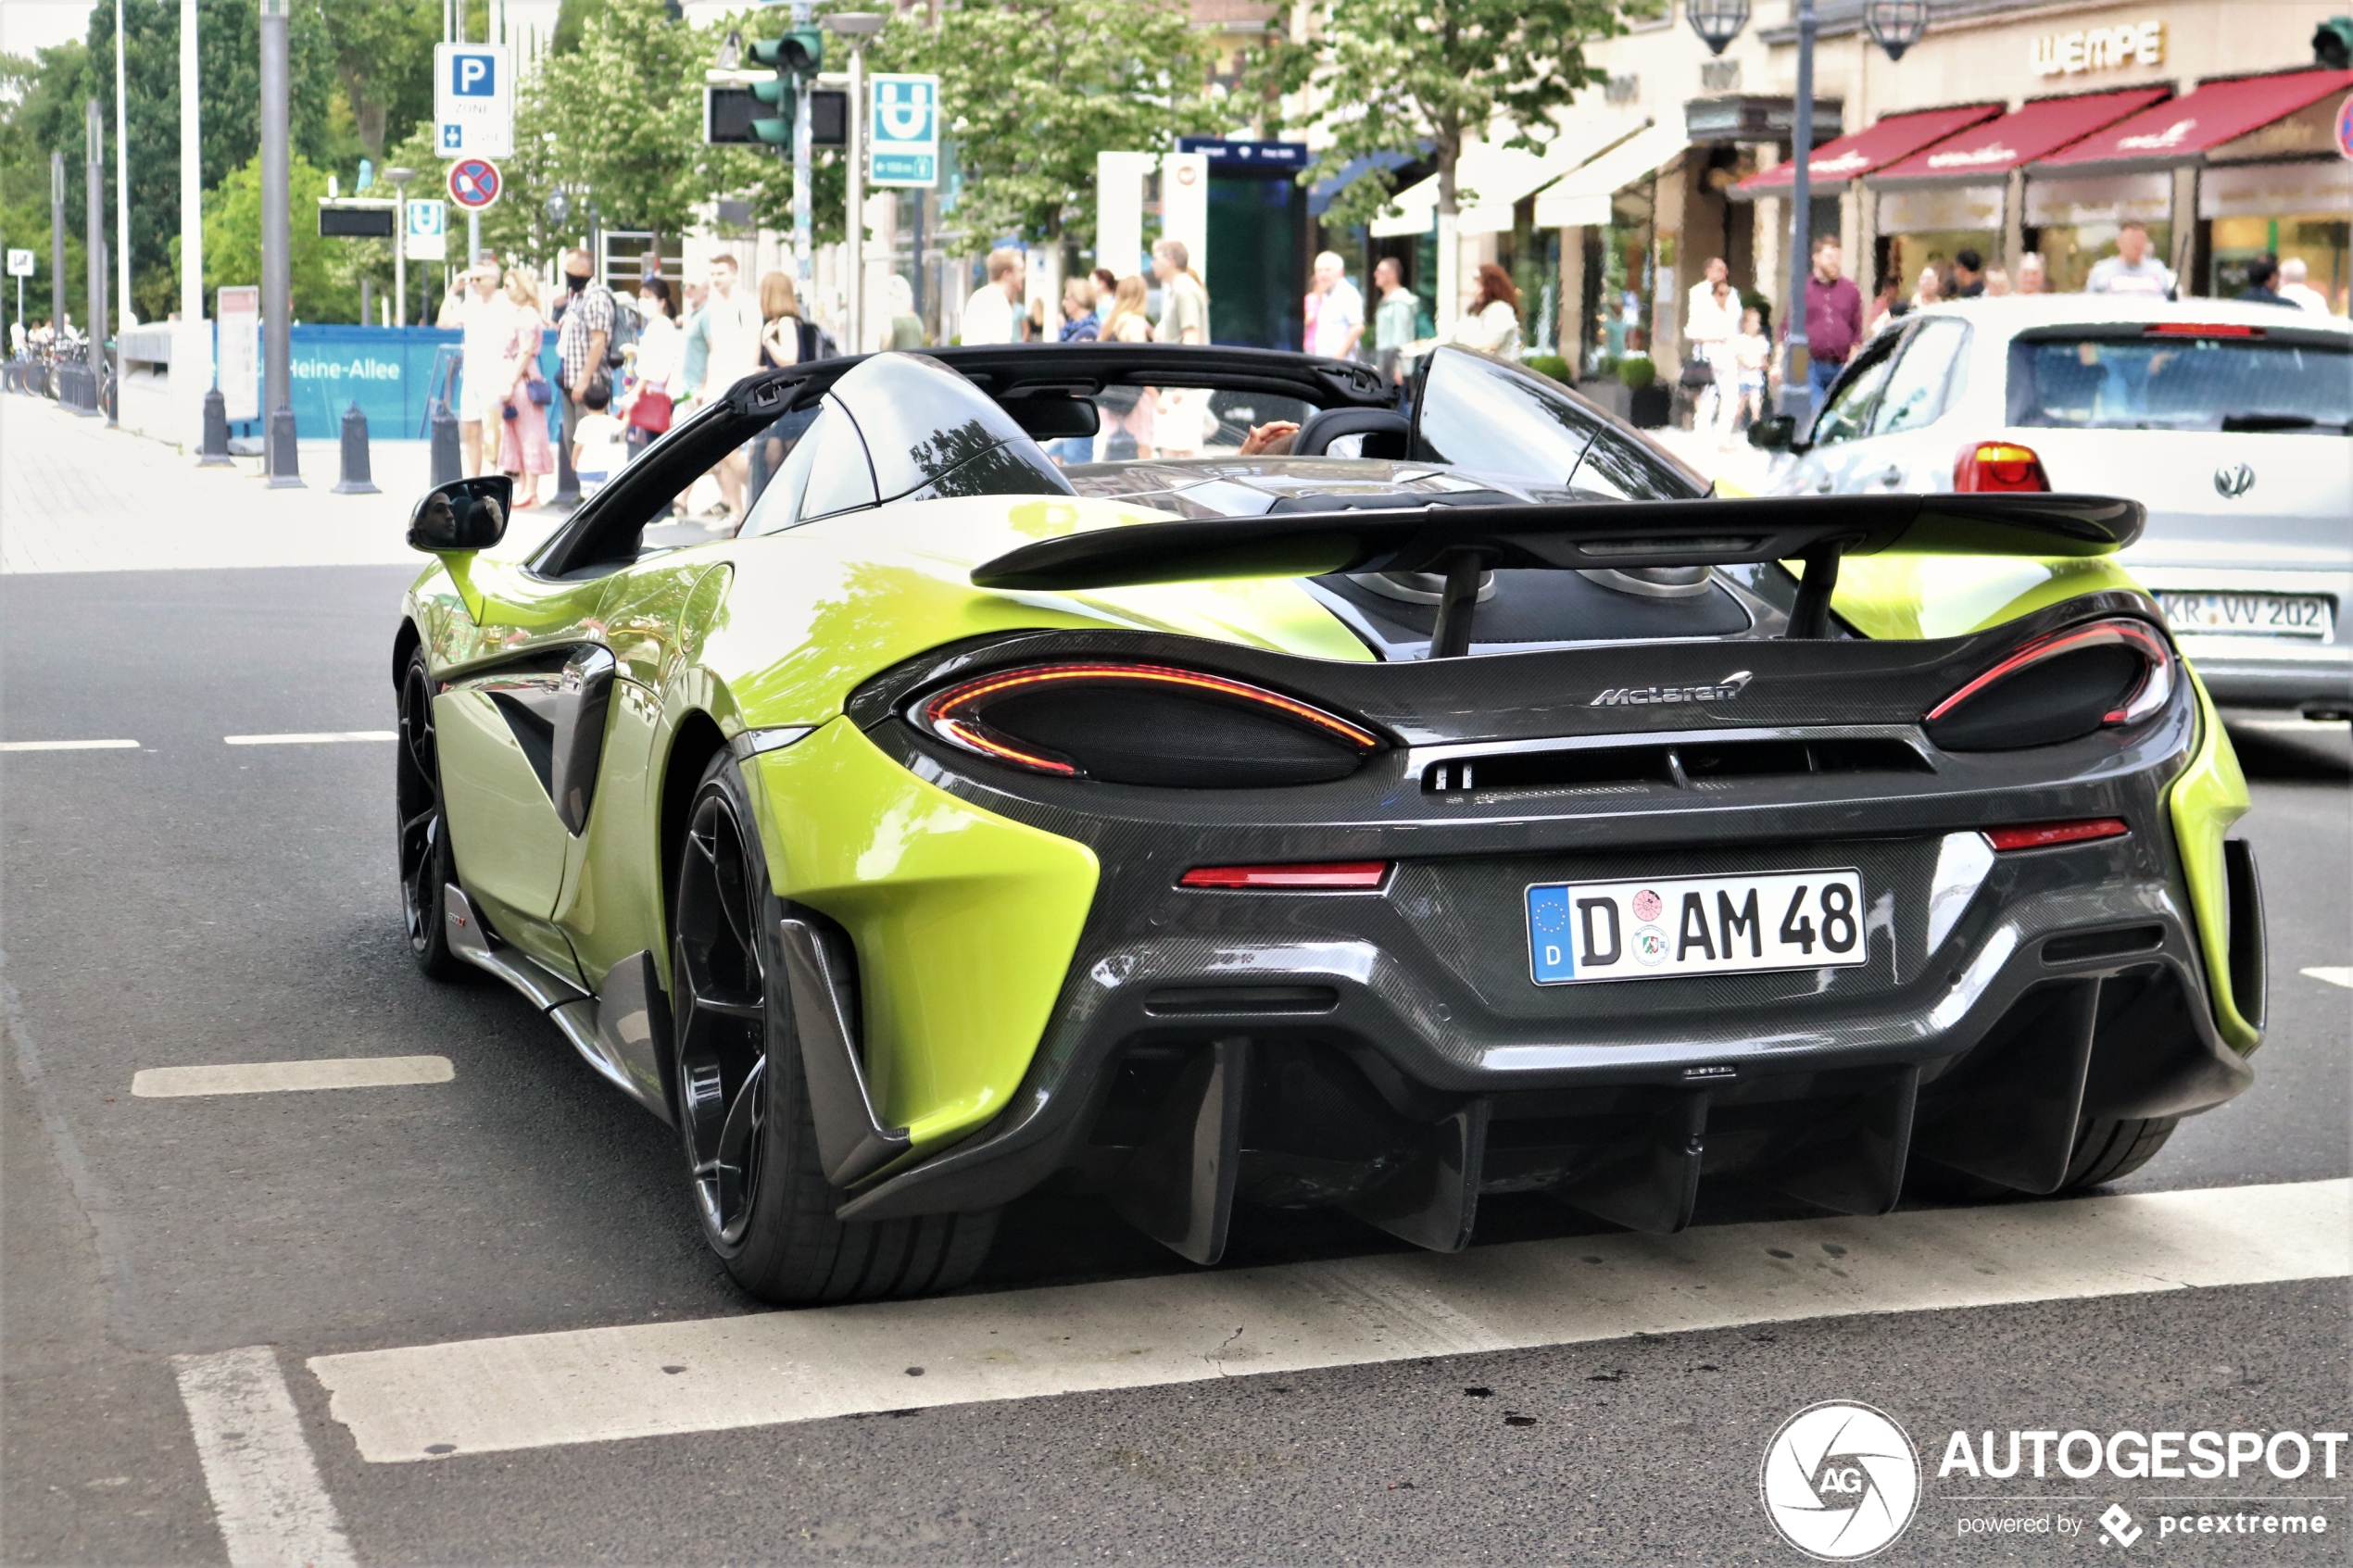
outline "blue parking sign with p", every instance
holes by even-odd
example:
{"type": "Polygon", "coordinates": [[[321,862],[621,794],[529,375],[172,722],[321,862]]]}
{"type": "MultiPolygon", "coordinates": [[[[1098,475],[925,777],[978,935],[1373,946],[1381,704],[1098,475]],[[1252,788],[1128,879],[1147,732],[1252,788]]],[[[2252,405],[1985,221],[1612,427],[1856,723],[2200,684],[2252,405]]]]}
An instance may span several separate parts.
{"type": "Polygon", "coordinates": [[[449,60],[452,75],[450,92],[460,96],[496,96],[497,91],[495,56],[478,53],[457,53],[449,60]]]}

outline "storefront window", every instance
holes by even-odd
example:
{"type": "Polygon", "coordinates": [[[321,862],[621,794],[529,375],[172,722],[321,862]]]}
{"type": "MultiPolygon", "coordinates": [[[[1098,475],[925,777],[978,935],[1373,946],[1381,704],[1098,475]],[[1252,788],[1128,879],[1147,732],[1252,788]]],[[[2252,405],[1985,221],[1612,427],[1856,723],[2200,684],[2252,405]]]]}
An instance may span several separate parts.
{"type": "Polygon", "coordinates": [[[1651,203],[1646,194],[1624,191],[1615,201],[1612,224],[1606,233],[1603,295],[1598,320],[1594,324],[1594,350],[1613,361],[1633,352],[1648,353],[1651,341],[1651,298],[1654,289],[1651,203]]]}
{"type": "MultiPolygon", "coordinates": [[[[2084,287],[2094,266],[2101,259],[2118,254],[2117,238],[2120,225],[2114,222],[2052,225],[2028,234],[2028,249],[2038,249],[2045,261],[2049,293],[2081,292],[2084,287]]],[[[2147,222],[2151,256],[2170,265],[2173,251],[2172,223],[2166,221],[2147,222]]]]}
{"type": "Polygon", "coordinates": [[[2344,217],[2319,214],[2271,218],[2246,217],[2221,218],[2212,220],[2208,292],[2219,297],[2232,297],[2246,286],[2248,263],[2260,256],[2274,255],[2284,262],[2293,257],[2303,259],[2307,270],[2306,283],[2329,300],[2331,313],[2342,317],[2348,313],[2348,234],[2353,223],[2344,217]]]}

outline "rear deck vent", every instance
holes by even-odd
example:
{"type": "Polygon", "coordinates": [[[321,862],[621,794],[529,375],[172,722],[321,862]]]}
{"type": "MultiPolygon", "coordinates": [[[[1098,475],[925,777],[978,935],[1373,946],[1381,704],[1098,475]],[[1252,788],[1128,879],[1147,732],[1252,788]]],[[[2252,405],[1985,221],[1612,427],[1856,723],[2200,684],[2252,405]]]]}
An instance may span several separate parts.
{"type": "Polygon", "coordinates": [[[1431,762],[1423,772],[1423,788],[1428,794],[1523,790],[1606,789],[1652,784],[1694,788],[1724,788],[1738,780],[1844,773],[1931,772],[1934,770],[1919,751],[1895,737],[1838,737],[1797,740],[1738,740],[1499,753],[1431,762]]]}
{"type": "Polygon", "coordinates": [[[1329,1012],[1338,1006],[1338,992],[1331,987],[1310,985],[1193,985],[1162,987],[1148,994],[1143,1008],[1148,1015],[1161,1017],[1214,1014],[1309,1014],[1329,1012]]]}
{"type": "Polygon", "coordinates": [[[2155,922],[2104,931],[2058,935],[2045,942],[2042,954],[2045,963],[2056,964],[2146,953],[2157,949],[2163,945],[2164,928],[2155,922]]]}

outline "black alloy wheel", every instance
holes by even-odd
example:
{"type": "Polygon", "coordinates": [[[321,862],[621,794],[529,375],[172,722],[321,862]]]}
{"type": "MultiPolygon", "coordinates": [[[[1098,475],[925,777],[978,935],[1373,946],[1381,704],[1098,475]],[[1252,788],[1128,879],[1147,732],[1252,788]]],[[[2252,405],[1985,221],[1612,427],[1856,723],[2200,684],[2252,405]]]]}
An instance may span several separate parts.
{"type": "Polygon", "coordinates": [[[443,891],[452,879],[447,823],[441,795],[433,697],[434,684],[422,650],[411,653],[399,690],[399,741],[396,761],[396,797],[398,824],[398,865],[406,925],[413,960],[429,978],[447,981],[462,975],[466,967],[448,948],[443,891]]]}
{"type": "Polygon", "coordinates": [[[739,1253],[752,1215],[761,1152],[768,1048],[768,971],[759,935],[761,917],[741,825],[726,790],[706,785],[696,800],[683,852],[677,889],[673,972],[679,1111],[696,1203],[707,1237],[724,1258],[739,1253]]]}
{"type": "Polygon", "coordinates": [[[799,1304],[924,1294],[965,1284],[981,1265],[995,1231],[998,1210],[849,1224],[835,1216],[849,1195],[831,1185],[820,1161],[784,962],[780,923],[787,910],[770,884],[749,792],[733,757],[723,750],[706,767],[689,809],[686,830],[673,857],[671,1005],[676,1110],[693,1203],[704,1237],[743,1289],[770,1303],[799,1304]]]}

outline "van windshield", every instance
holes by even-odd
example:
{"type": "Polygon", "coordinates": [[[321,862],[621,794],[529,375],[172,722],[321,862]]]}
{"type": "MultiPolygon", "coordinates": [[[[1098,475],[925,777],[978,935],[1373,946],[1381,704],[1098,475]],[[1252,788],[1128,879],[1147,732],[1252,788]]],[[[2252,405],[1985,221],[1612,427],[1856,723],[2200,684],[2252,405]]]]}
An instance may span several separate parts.
{"type": "Polygon", "coordinates": [[[2191,336],[2120,339],[2086,334],[2024,337],[2011,343],[2007,380],[2008,424],[2020,427],[2353,433],[2353,357],[2346,348],[2246,338],[2191,336]]]}

